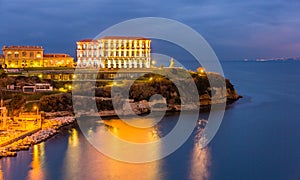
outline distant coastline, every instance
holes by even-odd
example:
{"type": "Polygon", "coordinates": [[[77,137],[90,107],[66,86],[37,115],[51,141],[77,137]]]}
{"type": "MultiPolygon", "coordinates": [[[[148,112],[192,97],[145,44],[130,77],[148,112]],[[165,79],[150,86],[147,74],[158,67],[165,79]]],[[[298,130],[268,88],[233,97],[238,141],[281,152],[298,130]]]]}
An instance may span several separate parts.
{"type": "Polygon", "coordinates": [[[276,57],[274,58],[265,58],[249,59],[244,59],[244,61],[248,62],[247,61],[251,62],[255,61],[253,62],[261,62],[276,61],[282,61],[282,62],[286,61],[290,62],[291,61],[299,61],[300,63],[300,57],[276,57]]]}

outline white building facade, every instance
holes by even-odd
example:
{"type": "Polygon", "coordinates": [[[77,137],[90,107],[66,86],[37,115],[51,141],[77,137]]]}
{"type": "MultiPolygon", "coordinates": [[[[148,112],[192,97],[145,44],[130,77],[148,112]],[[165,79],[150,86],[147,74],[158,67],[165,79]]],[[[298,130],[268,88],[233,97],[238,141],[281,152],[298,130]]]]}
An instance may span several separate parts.
{"type": "Polygon", "coordinates": [[[82,40],[77,42],[77,67],[90,68],[106,68],[111,69],[126,68],[150,68],[151,62],[151,55],[150,57],[151,49],[151,40],[143,37],[134,37],[112,36],[107,36],[96,40],[88,39],[82,40]]]}

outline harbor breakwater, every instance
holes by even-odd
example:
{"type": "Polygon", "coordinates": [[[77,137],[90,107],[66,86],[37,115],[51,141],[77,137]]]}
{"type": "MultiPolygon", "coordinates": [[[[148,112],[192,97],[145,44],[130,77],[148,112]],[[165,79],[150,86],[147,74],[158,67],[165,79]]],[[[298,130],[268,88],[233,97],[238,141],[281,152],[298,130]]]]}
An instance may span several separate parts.
{"type": "Polygon", "coordinates": [[[72,124],[75,120],[76,119],[72,116],[68,116],[64,117],[59,117],[45,120],[43,129],[37,129],[20,134],[16,137],[12,138],[6,142],[0,143],[0,158],[5,157],[10,157],[17,156],[17,151],[23,150],[27,150],[32,146],[41,142],[42,142],[58,133],[60,128],[67,125],[72,124]]]}

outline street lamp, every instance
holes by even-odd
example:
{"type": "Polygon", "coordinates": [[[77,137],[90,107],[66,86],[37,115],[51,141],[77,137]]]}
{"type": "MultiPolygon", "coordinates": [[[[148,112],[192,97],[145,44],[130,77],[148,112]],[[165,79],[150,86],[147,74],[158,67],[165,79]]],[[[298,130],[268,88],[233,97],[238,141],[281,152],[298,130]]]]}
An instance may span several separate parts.
{"type": "MultiPolygon", "coordinates": [[[[36,111],[36,120],[37,120],[39,113],[39,107],[38,106],[34,106],[34,108],[36,111]]],[[[43,124],[42,119],[40,116],[40,127],[42,130],[42,122],[43,124]]]]}
{"type": "Polygon", "coordinates": [[[36,110],[36,114],[38,115],[38,110],[39,112],[38,106],[34,106],[34,110],[36,110]]]}

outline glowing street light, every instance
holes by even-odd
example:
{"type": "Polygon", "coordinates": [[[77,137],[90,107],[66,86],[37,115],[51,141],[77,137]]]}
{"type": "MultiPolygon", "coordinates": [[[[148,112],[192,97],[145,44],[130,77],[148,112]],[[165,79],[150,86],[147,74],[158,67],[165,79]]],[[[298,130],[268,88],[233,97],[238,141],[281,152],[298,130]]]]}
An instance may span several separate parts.
{"type": "Polygon", "coordinates": [[[37,116],[39,112],[38,113],[39,109],[38,106],[35,106],[33,107],[35,111],[36,109],[37,116]]]}
{"type": "Polygon", "coordinates": [[[201,67],[200,66],[197,70],[200,76],[201,74],[201,76],[205,75],[205,68],[201,67]]]}
{"type": "MultiPolygon", "coordinates": [[[[38,117],[39,113],[39,107],[37,106],[32,107],[34,108],[35,111],[36,109],[36,121],[37,119],[39,116],[38,117]]],[[[40,127],[42,130],[42,122],[43,124],[42,119],[40,116],[40,127]]]]}
{"type": "Polygon", "coordinates": [[[151,62],[154,67],[156,64],[156,60],[152,60],[151,62]]]}

